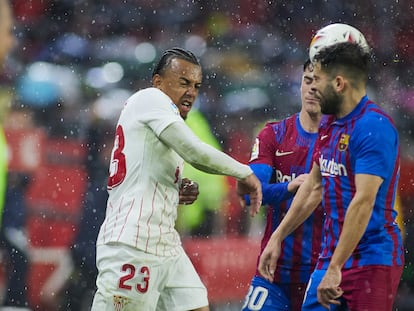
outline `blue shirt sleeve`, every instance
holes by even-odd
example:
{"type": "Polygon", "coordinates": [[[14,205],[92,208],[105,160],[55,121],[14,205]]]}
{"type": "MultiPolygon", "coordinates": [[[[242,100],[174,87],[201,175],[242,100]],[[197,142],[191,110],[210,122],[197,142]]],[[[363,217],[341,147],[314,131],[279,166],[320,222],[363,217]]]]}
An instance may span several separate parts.
{"type": "MultiPolygon", "coordinates": [[[[277,205],[284,201],[293,197],[294,193],[288,192],[288,182],[278,183],[269,183],[271,179],[273,171],[272,167],[266,164],[249,164],[254,173],[260,181],[261,183],[263,195],[263,199],[262,203],[264,204],[277,205]]],[[[248,205],[251,203],[247,195],[246,197],[246,201],[248,205]]]]}
{"type": "Polygon", "coordinates": [[[355,166],[355,174],[366,174],[375,175],[383,178],[384,179],[392,173],[393,167],[398,151],[398,135],[394,127],[387,118],[375,116],[366,119],[357,129],[354,133],[357,154],[355,166]]]}

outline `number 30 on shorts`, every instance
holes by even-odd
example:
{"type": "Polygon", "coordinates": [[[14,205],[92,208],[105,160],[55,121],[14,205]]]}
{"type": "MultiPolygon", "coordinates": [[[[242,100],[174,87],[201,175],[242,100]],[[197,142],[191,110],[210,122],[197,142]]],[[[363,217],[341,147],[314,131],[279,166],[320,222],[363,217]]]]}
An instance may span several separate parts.
{"type": "Polygon", "coordinates": [[[119,279],[119,288],[129,290],[135,289],[141,293],[146,293],[148,289],[150,277],[150,269],[146,266],[142,266],[139,270],[138,275],[138,279],[143,280],[135,284],[131,281],[136,275],[136,270],[137,270],[135,266],[131,264],[124,264],[120,270],[127,273],[119,279]]]}
{"type": "Polygon", "coordinates": [[[249,291],[245,300],[244,304],[242,308],[243,309],[247,307],[249,309],[247,310],[252,310],[256,311],[257,310],[261,310],[265,302],[268,295],[268,291],[266,288],[259,286],[256,287],[250,286],[249,291]]]}

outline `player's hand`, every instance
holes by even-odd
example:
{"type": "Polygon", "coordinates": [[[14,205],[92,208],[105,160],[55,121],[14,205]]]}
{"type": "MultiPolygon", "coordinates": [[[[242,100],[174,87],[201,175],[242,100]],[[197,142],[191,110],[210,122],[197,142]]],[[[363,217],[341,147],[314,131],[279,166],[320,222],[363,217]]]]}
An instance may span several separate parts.
{"type": "Polygon", "coordinates": [[[273,234],[267,243],[267,244],[260,257],[258,270],[261,275],[267,280],[272,283],[274,279],[275,275],[277,260],[279,259],[280,253],[281,244],[278,240],[273,234]]]}
{"type": "Polygon", "coordinates": [[[239,198],[240,203],[242,207],[246,207],[245,194],[249,195],[250,199],[250,215],[253,217],[258,213],[262,203],[262,193],[261,184],[257,177],[253,174],[250,175],[243,179],[237,181],[237,194],[239,198]]]}
{"type": "Polygon", "coordinates": [[[199,188],[198,183],[195,182],[187,178],[183,178],[179,190],[179,204],[181,204],[188,205],[193,203],[197,198],[199,194],[199,188]]]}
{"type": "Polygon", "coordinates": [[[323,306],[329,310],[329,304],[339,305],[341,303],[337,299],[343,294],[343,290],[339,286],[341,282],[341,270],[338,268],[333,268],[329,266],[317,289],[317,296],[318,300],[323,306]]]}
{"type": "Polygon", "coordinates": [[[294,193],[298,190],[298,188],[302,185],[306,178],[309,174],[302,174],[298,176],[291,181],[289,183],[287,188],[289,192],[294,193]]]}

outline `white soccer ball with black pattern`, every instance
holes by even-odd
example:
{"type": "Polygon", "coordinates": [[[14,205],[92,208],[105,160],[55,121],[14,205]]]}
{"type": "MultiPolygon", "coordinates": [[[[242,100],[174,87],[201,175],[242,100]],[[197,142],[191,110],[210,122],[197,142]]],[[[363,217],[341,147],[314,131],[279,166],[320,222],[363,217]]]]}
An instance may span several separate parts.
{"type": "Polygon", "coordinates": [[[312,62],[317,53],[322,49],[329,46],[333,45],[337,43],[347,42],[351,42],[359,44],[363,49],[365,51],[369,54],[370,48],[363,34],[359,30],[354,27],[347,24],[339,23],[335,23],[326,26],[317,31],[313,37],[310,44],[309,51],[309,56],[312,62]]]}

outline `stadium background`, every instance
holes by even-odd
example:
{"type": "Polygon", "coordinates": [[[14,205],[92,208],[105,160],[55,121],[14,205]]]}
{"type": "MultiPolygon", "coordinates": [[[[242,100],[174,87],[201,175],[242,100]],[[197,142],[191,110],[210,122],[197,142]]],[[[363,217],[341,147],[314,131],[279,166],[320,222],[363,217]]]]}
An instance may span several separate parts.
{"type": "MultiPolygon", "coordinates": [[[[28,208],[27,225],[31,248],[30,256],[31,266],[28,284],[31,307],[36,310],[64,310],[56,298],[70,273],[69,248],[78,231],[86,190],[92,179],[105,178],[106,168],[98,165],[98,160],[107,161],[113,134],[112,128],[124,101],[133,91],[149,85],[153,62],[162,50],[175,46],[182,46],[195,52],[202,62],[204,81],[196,108],[203,114],[222,149],[243,162],[247,162],[255,132],[267,120],[281,118],[300,109],[299,91],[300,75],[312,34],[319,28],[331,22],[351,23],[362,31],[373,48],[375,61],[370,76],[369,95],[393,116],[400,133],[402,157],[400,191],[401,210],[406,239],[406,267],[398,298],[398,310],[414,310],[413,244],[409,236],[413,233],[414,171],[414,71],[414,27],[412,21],[414,10],[412,1],[310,1],[184,1],[160,1],[118,0],[84,1],[17,0],[12,2],[15,12],[18,43],[1,76],[1,100],[7,100],[7,86],[14,91],[13,105],[5,126],[10,147],[10,170],[29,176],[30,181],[25,193],[28,208]],[[90,140],[91,131],[99,138],[99,144],[91,147],[90,140]]],[[[228,191],[222,203],[218,224],[211,236],[205,238],[184,236],[185,245],[209,288],[213,310],[237,310],[247,290],[247,283],[254,271],[262,222],[260,218],[252,222],[238,208],[232,189],[235,182],[228,178],[228,191]]]]}

